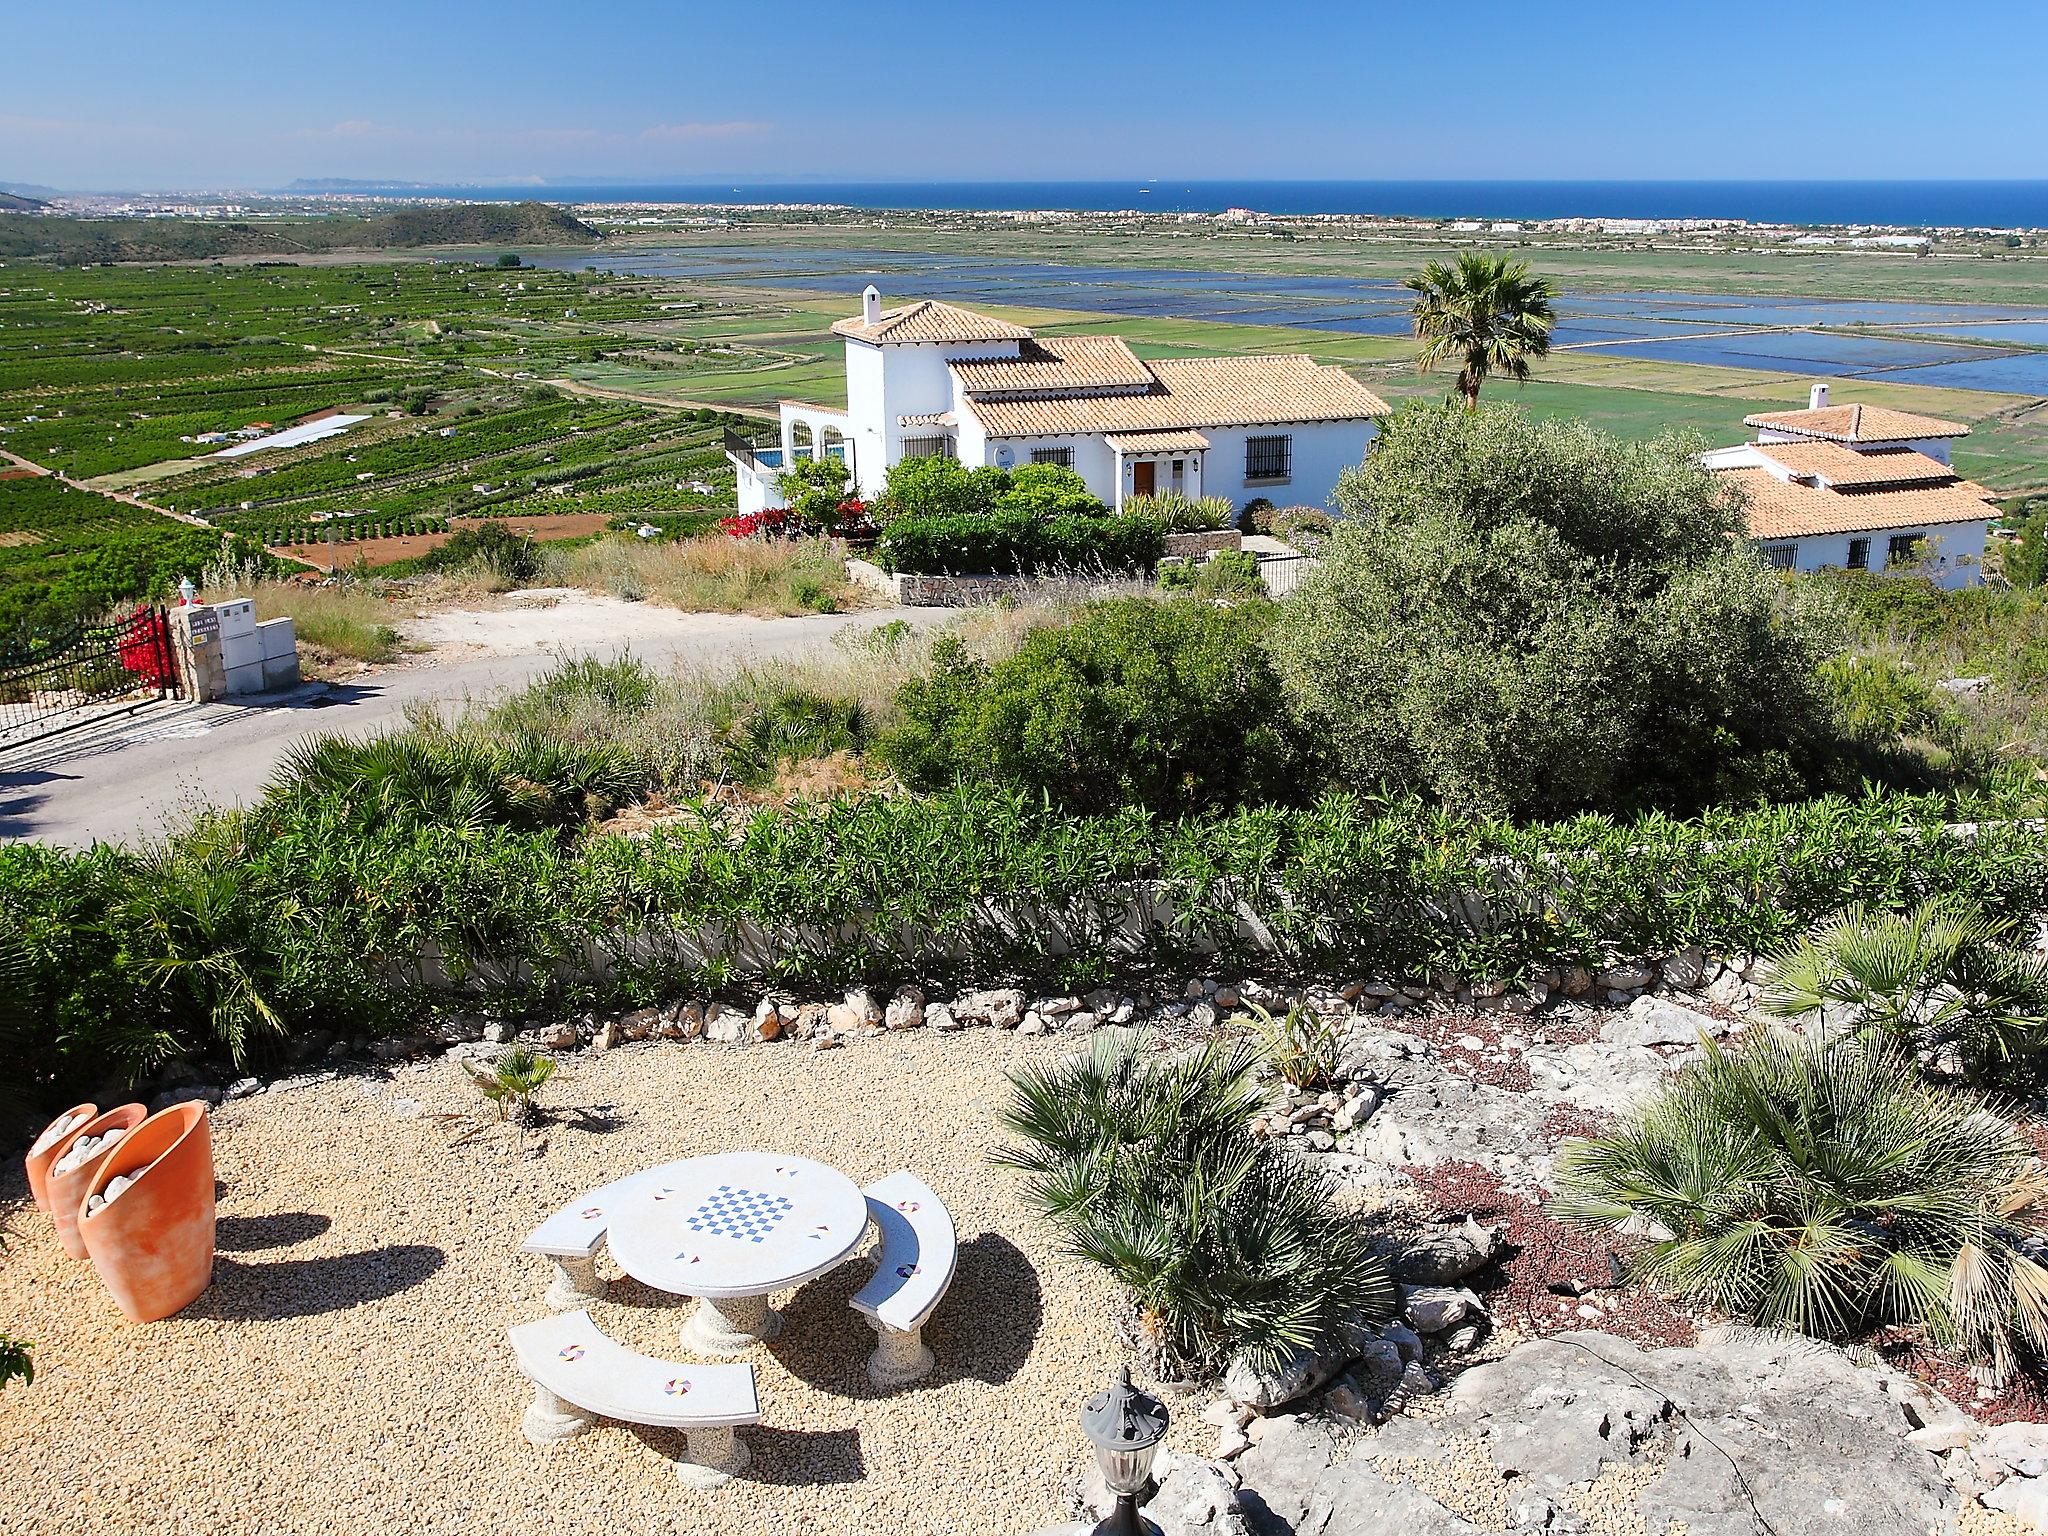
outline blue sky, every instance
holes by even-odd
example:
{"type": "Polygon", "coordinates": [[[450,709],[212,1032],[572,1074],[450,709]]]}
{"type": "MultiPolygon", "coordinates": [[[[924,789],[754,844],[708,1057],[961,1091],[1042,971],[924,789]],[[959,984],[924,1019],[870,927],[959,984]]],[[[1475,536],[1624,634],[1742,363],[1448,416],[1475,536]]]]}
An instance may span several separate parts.
{"type": "Polygon", "coordinates": [[[379,6],[241,0],[0,0],[0,179],[89,188],[261,186],[306,176],[412,179],[793,177],[870,179],[2046,177],[2048,156],[2039,128],[2048,0],[1696,0],[1468,0],[1464,3],[1068,3],[733,3],[422,0],[379,6]]]}

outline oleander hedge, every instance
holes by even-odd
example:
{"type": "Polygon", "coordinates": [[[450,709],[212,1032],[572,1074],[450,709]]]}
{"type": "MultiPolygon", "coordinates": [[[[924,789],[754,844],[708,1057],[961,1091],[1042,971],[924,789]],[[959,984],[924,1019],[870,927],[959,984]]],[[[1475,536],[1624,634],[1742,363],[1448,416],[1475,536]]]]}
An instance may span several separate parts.
{"type": "Polygon", "coordinates": [[[903,517],[886,525],[877,544],[878,561],[889,571],[916,574],[996,575],[1031,574],[1060,569],[1125,571],[1150,570],[1163,554],[1166,527],[1160,519],[1137,516],[1058,515],[1049,518],[1026,512],[987,512],[903,517]]]}
{"type": "Polygon", "coordinates": [[[396,809],[366,817],[347,795],[298,792],[204,819],[155,851],[0,847],[0,937],[27,1020],[14,1050],[36,1097],[57,1098],[184,1053],[262,1062],[309,1030],[401,1034],[446,1005],[508,1013],[847,982],[969,984],[1028,979],[1074,987],[1153,964],[1338,977],[1436,973],[1513,978],[1564,965],[1656,956],[1693,944],[1718,953],[1762,950],[1854,901],[1901,909],[1935,893],[1966,897],[1998,915],[2048,911],[2048,832],[2016,820],[1951,830],[1944,800],[1891,797],[1617,823],[1597,816],[1524,828],[1337,795],[1300,810],[1269,807],[1169,820],[1135,809],[1087,818],[999,789],[963,787],[928,798],[874,797],[747,813],[716,807],[637,839],[532,819],[500,820],[482,799],[459,821],[396,809]]]}

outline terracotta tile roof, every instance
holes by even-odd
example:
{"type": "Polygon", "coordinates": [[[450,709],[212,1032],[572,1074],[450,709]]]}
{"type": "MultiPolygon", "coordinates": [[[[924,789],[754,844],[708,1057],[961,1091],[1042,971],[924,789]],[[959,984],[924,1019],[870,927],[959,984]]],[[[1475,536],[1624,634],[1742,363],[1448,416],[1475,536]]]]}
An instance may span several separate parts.
{"type": "Polygon", "coordinates": [[[877,344],[970,342],[1030,339],[1031,333],[1027,328],[940,301],[923,300],[884,311],[871,326],[858,316],[835,322],[830,330],[836,335],[877,344]]]}
{"type": "Polygon", "coordinates": [[[1106,388],[1145,389],[1154,384],[1152,373],[1118,336],[1079,336],[1025,341],[1016,359],[958,360],[949,365],[966,394],[978,396],[1007,393],[1106,388]]]}
{"type": "Polygon", "coordinates": [[[1128,453],[1189,452],[1205,450],[1210,446],[1208,439],[1198,432],[1190,430],[1166,430],[1168,431],[1112,433],[1106,436],[1106,442],[1116,451],[1128,453]]]}
{"type": "Polygon", "coordinates": [[[1829,441],[1850,443],[1885,442],[1969,435],[1967,425],[1874,405],[1855,404],[1757,414],[1745,418],[1745,426],[1780,430],[1829,441]]]}
{"type": "Polygon", "coordinates": [[[1746,500],[1749,532],[1752,538],[1769,539],[1985,522],[1997,515],[1988,491],[1968,480],[1939,486],[1847,493],[1781,481],[1763,468],[1738,468],[1718,472],[1742,487],[1746,500]]]}
{"type": "Polygon", "coordinates": [[[1816,475],[1830,487],[1858,488],[1952,481],[1960,477],[1952,467],[1916,450],[1895,448],[1864,453],[1828,440],[1754,444],[1755,451],[1796,474],[1816,475]]]}
{"type": "Polygon", "coordinates": [[[909,428],[952,427],[956,425],[955,413],[949,411],[900,414],[897,419],[899,427],[909,428]]]}
{"type": "Polygon", "coordinates": [[[1305,355],[1159,360],[1148,365],[1156,384],[1143,394],[972,400],[969,407],[992,437],[1013,437],[1357,420],[1388,414],[1387,404],[1339,367],[1319,365],[1305,355]]]}

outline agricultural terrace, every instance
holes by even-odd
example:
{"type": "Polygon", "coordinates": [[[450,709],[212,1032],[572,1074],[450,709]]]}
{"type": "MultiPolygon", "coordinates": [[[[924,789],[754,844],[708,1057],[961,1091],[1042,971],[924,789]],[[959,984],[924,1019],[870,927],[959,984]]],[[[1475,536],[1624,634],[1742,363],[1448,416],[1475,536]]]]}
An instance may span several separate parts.
{"type": "Polygon", "coordinates": [[[430,550],[474,516],[524,520],[539,539],[571,539],[647,519],[702,527],[731,505],[730,469],[716,445],[728,415],[624,399],[594,399],[552,387],[569,363],[635,358],[671,343],[632,328],[658,325],[663,312],[646,285],[580,274],[431,263],[314,267],[279,265],[68,270],[10,268],[0,278],[0,451],[97,491],[140,498],[143,508],[102,498],[91,521],[67,511],[61,556],[40,493],[3,531],[38,535],[39,558],[8,560],[6,588],[40,577],[7,598],[14,623],[153,594],[205,565],[220,541],[159,514],[198,515],[245,542],[315,565],[388,563],[430,550]],[[337,411],[368,418],[317,442],[221,458],[223,442],[337,411]],[[86,561],[101,528],[154,529],[160,561],[86,561]]]}

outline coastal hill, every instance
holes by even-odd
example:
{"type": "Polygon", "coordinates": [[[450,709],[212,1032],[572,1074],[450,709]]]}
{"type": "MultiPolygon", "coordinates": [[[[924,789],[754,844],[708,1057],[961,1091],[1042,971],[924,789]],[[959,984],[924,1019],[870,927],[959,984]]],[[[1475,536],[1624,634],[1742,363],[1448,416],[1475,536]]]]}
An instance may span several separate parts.
{"type": "Polygon", "coordinates": [[[338,215],[269,221],[120,218],[79,218],[0,212],[0,259],[52,258],[68,263],[201,259],[237,255],[296,255],[360,249],[403,249],[447,245],[577,245],[597,242],[600,233],[556,206],[532,201],[411,208],[374,216],[338,215]]]}
{"type": "Polygon", "coordinates": [[[33,212],[49,206],[41,200],[16,193],[0,190],[0,211],[33,212]]]}

